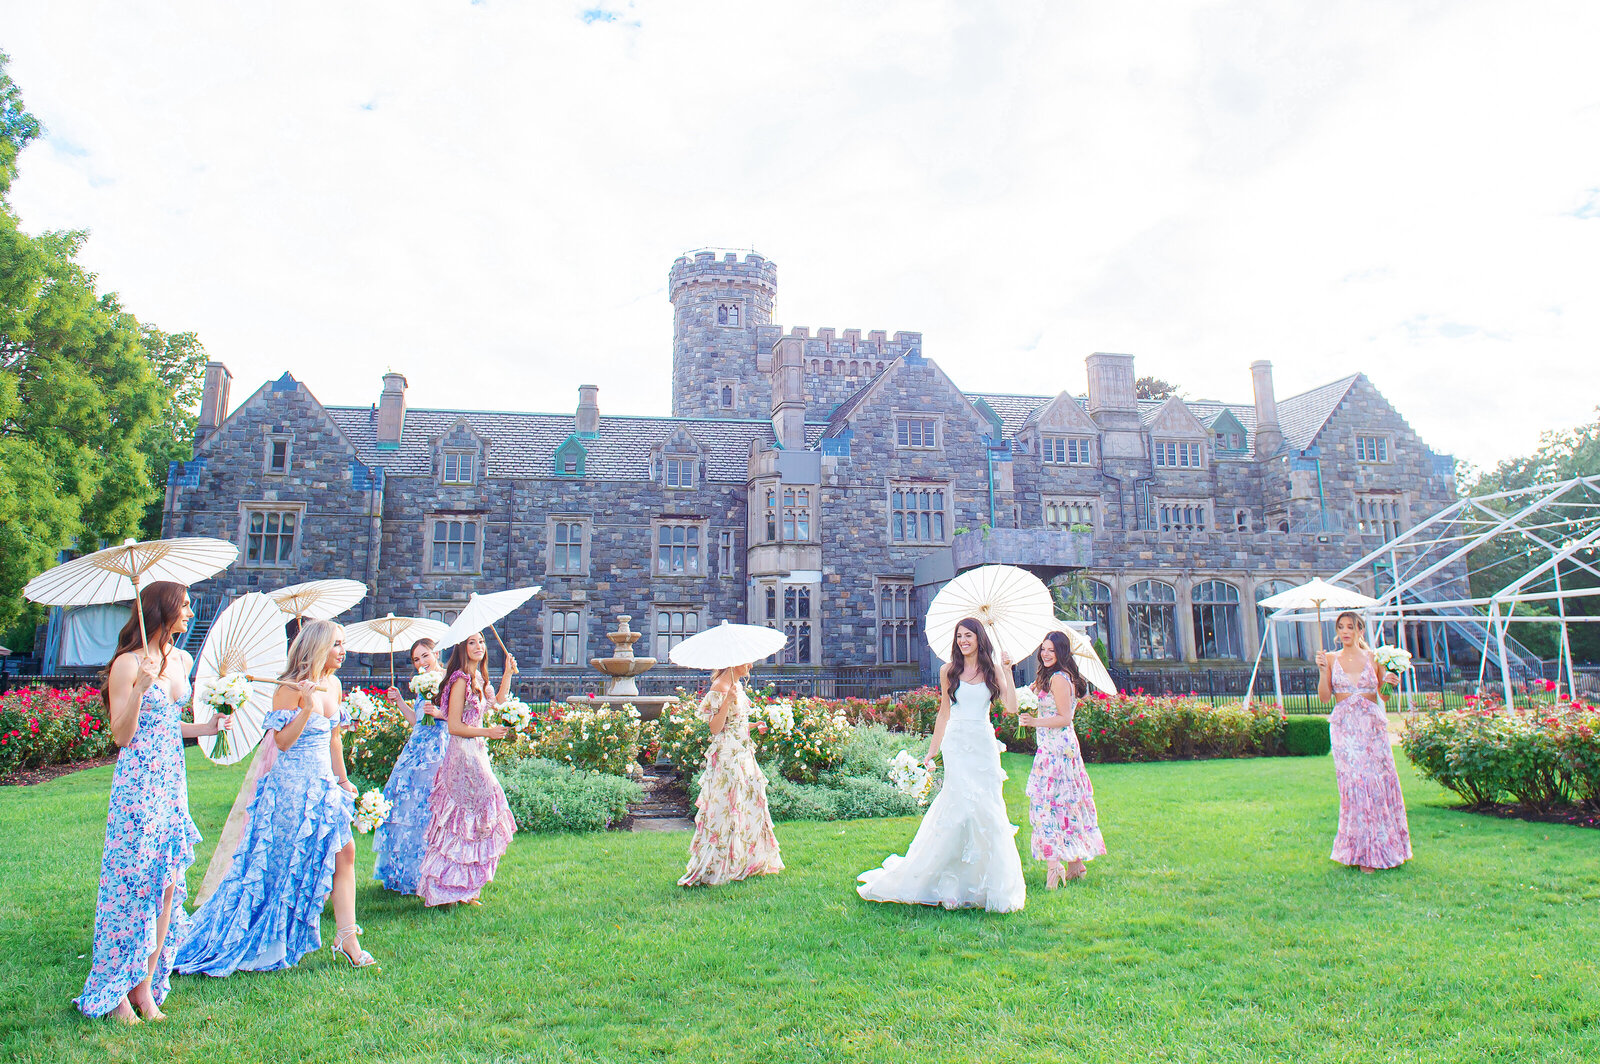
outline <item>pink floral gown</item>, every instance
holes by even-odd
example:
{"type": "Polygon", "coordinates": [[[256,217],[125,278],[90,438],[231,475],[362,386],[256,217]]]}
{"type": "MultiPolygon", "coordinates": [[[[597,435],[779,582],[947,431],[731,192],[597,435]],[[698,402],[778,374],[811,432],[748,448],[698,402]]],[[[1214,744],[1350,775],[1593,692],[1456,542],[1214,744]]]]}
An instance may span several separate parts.
{"type": "Polygon", "coordinates": [[[1392,868],[1412,857],[1406,814],[1383,709],[1377,698],[1377,675],[1371,659],[1354,681],[1345,674],[1337,654],[1332,656],[1331,674],[1334,693],[1340,697],[1330,716],[1330,729],[1340,801],[1339,826],[1330,857],[1341,864],[1374,868],[1392,868]]]}
{"type": "MultiPolygon", "coordinates": [[[[1029,812],[1032,854],[1036,860],[1067,862],[1087,861],[1107,852],[1098,824],[1092,786],[1083,761],[1075,729],[1069,725],[1064,727],[1041,727],[1036,730],[1037,750],[1025,792],[1030,800],[1029,812]]],[[[1048,690],[1039,694],[1038,716],[1045,717],[1057,714],[1053,694],[1048,690]]]]}
{"type": "MultiPolygon", "coordinates": [[[[424,853],[418,872],[418,892],[428,906],[475,900],[485,885],[493,880],[499,859],[504,855],[517,828],[502,787],[494,774],[484,738],[450,735],[429,801],[430,817],[424,841],[424,853]]],[[[487,705],[473,690],[465,672],[458,670],[446,681],[446,692],[458,679],[468,684],[461,722],[468,727],[482,727],[487,705]]]]}
{"type": "MultiPolygon", "coordinates": [[[[766,778],[757,762],[749,731],[749,702],[742,685],[734,685],[735,705],[728,712],[723,730],[712,738],[700,787],[694,833],[686,873],[679,881],[680,886],[725,884],[753,875],[778,873],[784,869],[766,800],[766,778]]],[[[720,708],[722,696],[712,694],[701,703],[699,714],[708,720],[720,708]]]]}

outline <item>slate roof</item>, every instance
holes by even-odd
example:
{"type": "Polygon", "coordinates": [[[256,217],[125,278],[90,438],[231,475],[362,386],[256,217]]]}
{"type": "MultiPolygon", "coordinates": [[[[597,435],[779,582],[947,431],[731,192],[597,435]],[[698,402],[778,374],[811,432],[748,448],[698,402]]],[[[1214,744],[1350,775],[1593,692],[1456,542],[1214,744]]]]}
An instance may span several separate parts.
{"type": "MultiPolygon", "coordinates": [[[[376,442],[376,419],[370,407],[327,407],[328,413],[354,442],[361,462],[398,476],[431,476],[433,439],[446,435],[462,420],[489,440],[488,475],[494,477],[544,477],[553,475],[555,452],[575,431],[572,414],[541,414],[408,408],[399,449],[380,449],[376,442]]],[[[711,481],[745,482],[751,441],[757,438],[770,445],[775,436],[769,421],[628,416],[601,416],[597,438],[580,440],[586,451],[584,479],[649,480],[651,447],[666,440],[678,427],[685,427],[708,451],[706,478],[711,481]]]]}
{"type": "Polygon", "coordinates": [[[982,399],[1001,417],[1003,436],[1013,439],[1029,420],[1053,400],[1055,396],[1036,396],[1005,393],[974,393],[965,393],[970,400],[982,399]]]}

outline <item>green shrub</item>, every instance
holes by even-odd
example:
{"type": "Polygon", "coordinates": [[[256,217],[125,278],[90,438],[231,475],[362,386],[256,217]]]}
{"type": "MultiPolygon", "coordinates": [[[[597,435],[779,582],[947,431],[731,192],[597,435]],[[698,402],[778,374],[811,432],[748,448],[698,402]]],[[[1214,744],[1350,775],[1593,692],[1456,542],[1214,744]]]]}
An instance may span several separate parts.
{"type": "Polygon", "coordinates": [[[1472,709],[1409,716],[1401,744],[1407,757],[1428,777],[1459,794],[1474,806],[1510,800],[1542,813],[1555,806],[1585,803],[1600,806],[1600,712],[1580,703],[1513,712],[1480,703],[1472,709]]]}
{"type": "Polygon", "coordinates": [[[97,687],[85,686],[71,689],[43,688],[19,688],[0,696],[0,777],[20,769],[99,758],[116,752],[102,700],[97,687]]]}
{"type": "Polygon", "coordinates": [[[1323,756],[1331,752],[1331,735],[1327,718],[1312,716],[1293,716],[1285,719],[1282,724],[1282,744],[1285,754],[1292,756],[1323,756]]]}
{"type": "MultiPolygon", "coordinates": [[[[408,725],[397,707],[390,703],[382,690],[366,689],[378,711],[355,723],[354,729],[342,738],[349,774],[361,790],[385,785],[401,752],[412,734],[412,726],[408,725]]],[[[431,726],[444,727],[442,720],[431,726]]]]}
{"type": "Polygon", "coordinates": [[[567,765],[543,758],[526,758],[498,764],[497,771],[519,830],[538,833],[603,831],[624,818],[629,805],[643,797],[643,787],[638,783],[620,776],[575,769],[567,765]]]}

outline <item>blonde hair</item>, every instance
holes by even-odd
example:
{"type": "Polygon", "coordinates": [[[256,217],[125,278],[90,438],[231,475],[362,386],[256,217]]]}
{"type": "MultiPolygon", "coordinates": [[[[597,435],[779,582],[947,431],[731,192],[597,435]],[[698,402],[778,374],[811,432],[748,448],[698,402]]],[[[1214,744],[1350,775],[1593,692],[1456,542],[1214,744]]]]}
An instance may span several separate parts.
{"type": "Polygon", "coordinates": [[[1370,651],[1371,649],[1365,638],[1365,627],[1359,615],[1353,611],[1343,611],[1336,616],[1335,621],[1336,630],[1340,621],[1347,617],[1351,619],[1356,629],[1356,638],[1355,645],[1359,650],[1370,651]]]}
{"type": "Polygon", "coordinates": [[[329,654],[342,629],[340,625],[328,620],[311,620],[303,625],[289,648],[287,664],[279,679],[320,681],[328,672],[326,665],[329,654]]]}

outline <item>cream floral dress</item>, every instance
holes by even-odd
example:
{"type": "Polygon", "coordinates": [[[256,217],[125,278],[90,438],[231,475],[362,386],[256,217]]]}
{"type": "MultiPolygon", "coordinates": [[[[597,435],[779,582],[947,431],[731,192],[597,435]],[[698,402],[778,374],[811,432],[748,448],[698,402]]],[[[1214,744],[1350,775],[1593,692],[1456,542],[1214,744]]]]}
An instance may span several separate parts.
{"type": "MultiPolygon", "coordinates": [[[[749,732],[750,704],[742,685],[734,685],[735,704],[729,711],[722,731],[712,738],[700,787],[694,833],[686,873],[679,881],[680,886],[725,884],[753,875],[778,873],[784,869],[766,800],[766,778],[758,764],[749,732]]],[[[721,707],[724,696],[712,694],[700,703],[699,714],[708,721],[721,707]]]]}

